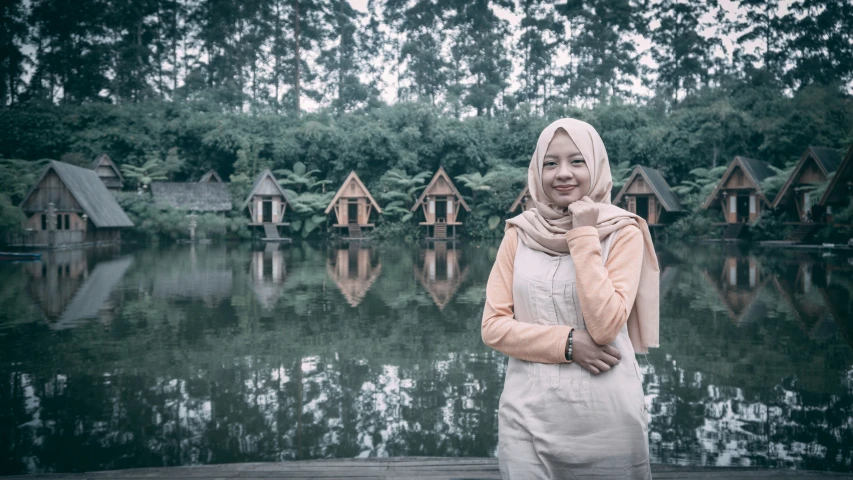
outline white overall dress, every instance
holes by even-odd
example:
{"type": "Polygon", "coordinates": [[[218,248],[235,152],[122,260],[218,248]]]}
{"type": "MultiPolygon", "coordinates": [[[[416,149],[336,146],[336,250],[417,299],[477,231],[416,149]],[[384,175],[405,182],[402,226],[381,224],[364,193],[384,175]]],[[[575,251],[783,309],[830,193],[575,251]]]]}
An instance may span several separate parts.
{"type": "MultiPolygon", "coordinates": [[[[609,371],[595,376],[576,364],[545,364],[529,362],[510,357],[499,407],[499,461],[502,477],[506,480],[595,478],[600,479],[650,479],[648,432],[641,375],[627,331],[624,325],[612,345],[621,352],[621,361],[609,371]]],[[[514,264],[513,297],[515,318],[522,322],[552,325],[569,325],[579,330],[586,330],[576,287],[576,270],[570,255],[554,257],[531,249],[519,238],[514,264]]],[[[616,231],[602,242],[602,256],[605,263],[616,231]]]]}

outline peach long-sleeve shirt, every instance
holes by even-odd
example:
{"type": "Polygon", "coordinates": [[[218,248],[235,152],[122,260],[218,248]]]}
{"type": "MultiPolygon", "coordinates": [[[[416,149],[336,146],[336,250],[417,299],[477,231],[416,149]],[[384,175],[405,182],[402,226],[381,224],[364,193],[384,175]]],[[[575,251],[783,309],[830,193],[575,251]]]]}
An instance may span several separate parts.
{"type": "MultiPolygon", "coordinates": [[[[596,227],[579,227],[568,232],[566,236],[571,256],[576,268],[578,296],[587,331],[598,345],[612,343],[627,320],[637,294],[643,258],[643,234],[637,226],[629,226],[621,229],[612,244],[606,265],[602,264],[601,246],[596,227]]],[[[514,318],[512,286],[515,256],[519,239],[515,227],[506,231],[487,283],[486,300],[481,329],[484,343],[497,351],[522,360],[547,364],[565,363],[565,349],[568,335],[572,328],[564,325],[543,325],[520,322],[514,318]]]]}

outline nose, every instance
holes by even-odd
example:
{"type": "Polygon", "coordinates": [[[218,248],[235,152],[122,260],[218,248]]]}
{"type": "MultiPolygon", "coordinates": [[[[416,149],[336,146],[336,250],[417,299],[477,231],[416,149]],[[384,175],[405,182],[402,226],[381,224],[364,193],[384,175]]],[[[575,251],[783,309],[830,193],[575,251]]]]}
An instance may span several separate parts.
{"type": "Polygon", "coordinates": [[[565,162],[560,162],[559,166],[556,177],[561,180],[573,178],[573,172],[572,172],[570,164],[565,162]]]}

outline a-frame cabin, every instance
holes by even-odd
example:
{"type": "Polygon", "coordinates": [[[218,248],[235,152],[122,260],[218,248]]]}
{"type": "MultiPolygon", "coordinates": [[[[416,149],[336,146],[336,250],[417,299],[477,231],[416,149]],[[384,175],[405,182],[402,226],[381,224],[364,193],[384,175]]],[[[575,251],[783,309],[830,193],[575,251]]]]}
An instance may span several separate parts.
{"type": "Polygon", "coordinates": [[[820,199],[814,197],[813,190],[818,185],[826,181],[840,166],[842,158],[837,150],[820,147],[809,147],[800,158],[787,181],[777,195],[773,203],[773,208],[782,208],[800,222],[820,222],[824,220],[823,213],[820,208],[814,208],[820,199]]]}
{"type": "Polygon", "coordinates": [[[720,207],[725,221],[722,225],[728,226],[723,233],[723,238],[729,240],[737,239],[743,231],[744,226],[756,221],[763,210],[771,207],[772,203],[761,185],[763,181],[775,173],[766,162],[740,156],[736,156],[713,191],[703,204],[703,209],[708,209],[716,205],[720,207]]]}
{"type": "Polygon", "coordinates": [[[680,203],[671,190],[669,185],[657,169],[637,165],[622,188],[613,201],[613,205],[622,206],[630,212],[636,214],[646,220],[649,226],[657,226],[671,222],[684,212],[680,203]]]}
{"type": "Polygon", "coordinates": [[[848,150],[843,160],[837,169],[826,190],[820,200],[820,205],[825,209],[827,222],[833,222],[833,212],[837,212],[850,207],[853,200],[853,145],[848,150]]]}
{"type": "Polygon", "coordinates": [[[514,213],[518,210],[520,214],[535,207],[532,201],[532,198],[529,192],[529,189],[526,185],[519,195],[515,200],[511,206],[509,210],[510,213],[514,213]]]}
{"type": "Polygon", "coordinates": [[[329,204],[325,211],[326,216],[334,209],[336,223],[332,227],[348,229],[348,239],[361,239],[363,229],[375,227],[370,221],[370,215],[374,209],[381,214],[382,210],[356,173],[352,171],[348,176],[329,204]]]}
{"type": "Polygon", "coordinates": [[[210,170],[204,174],[199,181],[199,183],[224,183],[220,176],[214,170],[210,170]]]}
{"type": "Polygon", "coordinates": [[[283,221],[287,206],[290,202],[285,192],[269,169],[265,169],[257,176],[252,188],[241,208],[247,209],[250,216],[249,227],[263,227],[264,236],[263,241],[288,241],[280,236],[279,227],[290,225],[283,221]]]}
{"type": "Polygon", "coordinates": [[[423,211],[425,220],[419,223],[427,228],[427,239],[440,240],[448,238],[455,238],[456,226],[463,225],[458,219],[460,206],[468,212],[472,211],[443,168],[440,167],[411,209],[413,213],[420,207],[423,211]],[[447,226],[451,228],[449,237],[447,226]]]}
{"type": "Polygon", "coordinates": [[[105,152],[95,158],[91,167],[97,174],[109,191],[121,191],[123,184],[123,178],[118,167],[105,152]]]}

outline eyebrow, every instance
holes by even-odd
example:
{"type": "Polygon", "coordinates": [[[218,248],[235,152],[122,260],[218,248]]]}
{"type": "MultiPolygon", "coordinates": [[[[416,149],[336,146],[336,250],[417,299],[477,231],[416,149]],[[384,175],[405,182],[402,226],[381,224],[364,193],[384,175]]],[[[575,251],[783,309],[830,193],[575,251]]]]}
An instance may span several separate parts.
{"type": "MultiPolygon", "coordinates": [[[[582,153],[577,153],[572,155],[568,158],[571,160],[578,159],[583,159],[585,160],[582,153]]],[[[554,154],[546,154],[543,159],[559,159],[559,156],[554,154]]]]}

